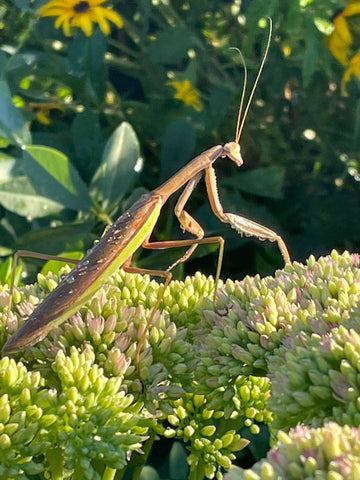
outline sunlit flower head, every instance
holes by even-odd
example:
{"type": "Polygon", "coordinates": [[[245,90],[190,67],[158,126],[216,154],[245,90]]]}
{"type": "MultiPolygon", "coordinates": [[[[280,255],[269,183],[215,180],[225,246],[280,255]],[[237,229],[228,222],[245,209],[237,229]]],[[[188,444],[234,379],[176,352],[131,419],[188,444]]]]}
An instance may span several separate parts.
{"type": "Polygon", "coordinates": [[[120,29],[123,25],[123,21],[120,15],[111,9],[99,6],[107,0],[51,0],[40,8],[40,16],[54,16],[58,17],[55,22],[55,28],[61,28],[62,26],[65,35],[71,36],[71,27],[80,27],[87,36],[91,35],[93,31],[93,22],[98,23],[103,33],[107,36],[110,32],[110,28],[109,21],[113,22],[120,29]]]}
{"type": "Polygon", "coordinates": [[[202,111],[203,105],[200,99],[200,92],[195,88],[191,84],[190,80],[186,80],[180,81],[173,80],[168,82],[168,84],[174,87],[176,91],[174,95],[174,98],[184,101],[185,105],[193,107],[197,111],[202,111]]]}
{"type": "Polygon", "coordinates": [[[335,17],[333,21],[334,29],[330,36],[328,37],[327,42],[329,48],[332,53],[346,68],[345,72],[342,79],[342,93],[346,95],[346,84],[350,81],[352,76],[355,75],[360,79],[360,52],[353,43],[354,43],[353,36],[354,30],[349,21],[348,22],[349,17],[360,15],[360,0],[349,0],[347,5],[340,14],[335,17]]]}

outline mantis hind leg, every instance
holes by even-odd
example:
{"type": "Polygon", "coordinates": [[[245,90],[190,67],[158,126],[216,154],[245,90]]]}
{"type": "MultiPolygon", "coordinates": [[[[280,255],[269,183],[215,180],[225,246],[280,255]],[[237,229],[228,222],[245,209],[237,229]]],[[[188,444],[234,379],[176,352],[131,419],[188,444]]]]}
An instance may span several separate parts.
{"type": "Polygon", "coordinates": [[[123,269],[130,273],[135,273],[148,274],[165,278],[165,281],[159,294],[156,302],[151,311],[150,315],[138,341],[136,352],[136,362],[139,376],[141,380],[141,377],[139,369],[141,351],[143,347],[148,331],[156,313],[159,308],[166,289],[171,281],[172,277],[171,269],[176,265],[188,259],[191,254],[199,244],[215,243],[219,244],[219,251],[215,281],[214,292],[214,302],[216,293],[219,280],[224,249],[224,241],[222,237],[218,236],[210,237],[182,240],[177,240],[157,242],[150,242],[146,240],[143,244],[143,247],[149,249],[162,249],[189,246],[189,247],[185,254],[165,270],[155,270],[132,267],[130,264],[130,259],[123,265],[123,269]]]}

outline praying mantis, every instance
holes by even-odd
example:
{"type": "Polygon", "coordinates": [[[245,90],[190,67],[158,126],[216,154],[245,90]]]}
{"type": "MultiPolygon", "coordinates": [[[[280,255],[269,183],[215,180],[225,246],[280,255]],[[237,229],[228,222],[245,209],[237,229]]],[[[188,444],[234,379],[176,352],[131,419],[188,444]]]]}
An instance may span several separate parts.
{"type": "MultiPolygon", "coordinates": [[[[120,266],[126,271],[132,273],[147,273],[165,278],[161,292],[150,314],[145,328],[138,342],[136,352],[136,361],[139,365],[141,351],[146,335],[166,289],[172,278],[171,270],[175,265],[188,259],[199,244],[214,243],[219,244],[219,252],[215,283],[215,296],[220,273],[225,241],[219,236],[205,237],[204,231],[200,225],[185,209],[185,205],[202,176],[205,175],[206,188],[210,204],[214,213],[222,222],[230,224],[238,233],[277,242],[285,262],[290,264],[290,256],[285,243],[279,235],[270,229],[237,214],[224,212],[219,198],[216,178],[213,164],[220,157],[227,157],[239,167],[243,164],[239,143],[240,137],[248,111],[268,53],[271,36],[271,21],[270,32],[264,54],[242,118],[242,110],[245,93],[247,73],[244,67],[245,79],[239,108],[234,141],[212,147],[193,159],[158,188],[141,196],[135,204],[106,229],[100,240],[84,256],[58,285],[38,306],[16,333],[8,339],[2,350],[3,356],[33,345],[45,337],[52,328],[59,325],[81,308],[120,266]],[[150,241],[150,237],[158,219],[161,210],[168,198],[185,185],[184,189],[175,206],[175,213],[183,231],[192,234],[195,238],[191,239],[160,241],[150,241]],[[161,249],[177,247],[188,247],[185,253],[166,270],[151,270],[131,266],[132,255],[141,246],[148,249],[161,249]]],[[[23,250],[20,254],[30,254],[23,250]]]]}

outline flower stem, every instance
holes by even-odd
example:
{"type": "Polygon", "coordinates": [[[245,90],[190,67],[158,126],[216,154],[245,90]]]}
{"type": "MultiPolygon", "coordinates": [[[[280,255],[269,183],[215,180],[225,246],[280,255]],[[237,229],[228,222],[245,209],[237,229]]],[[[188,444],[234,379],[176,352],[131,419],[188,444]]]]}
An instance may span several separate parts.
{"type": "Polygon", "coordinates": [[[102,480],[113,480],[115,477],[117,471],[118,470],[107,467],[106,467],[102,477],[102,480]]]}

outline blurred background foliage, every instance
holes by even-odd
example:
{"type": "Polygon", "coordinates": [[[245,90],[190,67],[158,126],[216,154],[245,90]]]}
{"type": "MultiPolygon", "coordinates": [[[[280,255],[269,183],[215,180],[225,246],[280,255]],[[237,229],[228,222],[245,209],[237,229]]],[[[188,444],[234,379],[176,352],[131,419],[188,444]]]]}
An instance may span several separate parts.
{"type": "MultiPolygon", "coordinates": [[[[95,22],[90,36],[77,27],[72,28],[70,37],[54,26],[56,18],[40,16],[39,9],[46,2],[38,0],[8,0],[0,5],[0,252],[4,259],[20,248],[54,254],[87,250],[101,234],[106,224],[115,219],[143,193],[154,189],[196,155],[213,146],[233,139],[244,76],[240,56],[231,47],[241,49],[249,72],[249,91],[260,63],[269,31],[268,17],[272,17],[273,29],[270,51],[240,139],[244,164],[240,170],[226,158],[216,162],[220,195],[225,210],[242,214],[277,231],[285,240],[294,259],[303,261],[309,254],[326,254],[333,248],[357,250],[360,236],[359,157],[360,119],[360,85],[356,67],[348,77],[345,90],[341,85],[345,67],[331,53],[328,38],[334,28],[332,21],[348,3],[338,0],[307,0],[189,1],[141,0],[134,2],[118,0],[108,4],[123,19],[122,29],[112,24],[111,35],[104,35],[95,22]],[[178,92],[181,85],[190,87],[188,92],[178,92]]],[[[203,226],[207,235],[222,235],[227,240],[222,277],[242,278],[246,274],[267,274],[282,266],[282,259],[276,245],[249,238],[242,238],[213,216],[202,183],[191,198],[188,209],[203,226]]],[[[202,246],[175,275],[179,276],[199,270],[214,275],[217,257],[212,247],[202,246]]],[[[174,239],[183,237],[172,209],[176,200],[175,196],[166,203],[154,235],[155,239],[174,239]]],[[[161,268],[168,266],[179,256],[179,252],[140,252],[135,253],[134,261],[138,266],[161,268]]],[[[360,21],[356,12],[351,17],[351,47],[355,53],[360,21]]],[[[27,259],[26,270],[30,280],[39,265],[27,259]]],[[[7,271],[4,266],[1,279],[6,279],[7,271]]]]}

